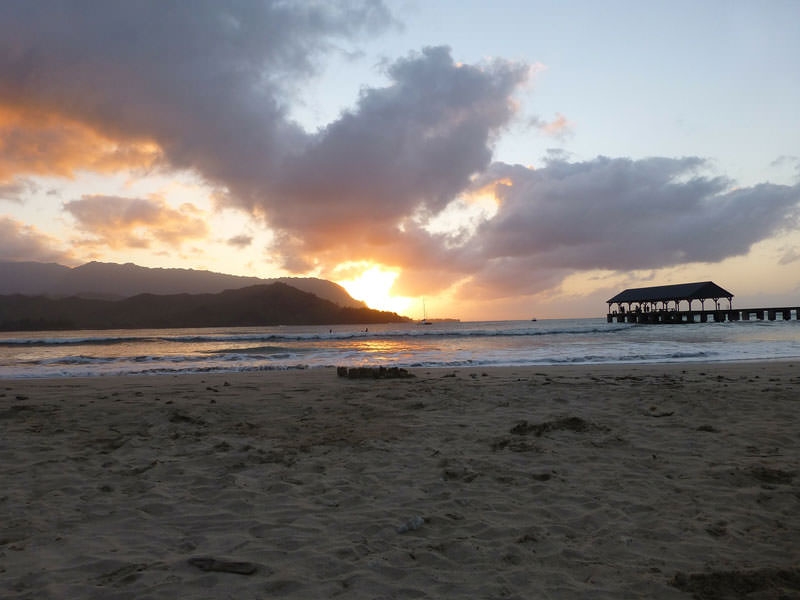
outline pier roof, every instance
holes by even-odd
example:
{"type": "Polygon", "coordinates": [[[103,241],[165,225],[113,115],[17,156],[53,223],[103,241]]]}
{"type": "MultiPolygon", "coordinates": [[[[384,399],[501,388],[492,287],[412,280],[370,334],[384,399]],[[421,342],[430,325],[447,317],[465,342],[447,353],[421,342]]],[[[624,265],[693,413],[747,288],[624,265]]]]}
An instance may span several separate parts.
{"type": "Polygon", "coordinates": [[[606,301],[609,305],[613,303],[638,303],[672,301],[684,301],[725,298],[732,299],[734,295],[711,281],[700,282],[627,289],[606,301]]]}

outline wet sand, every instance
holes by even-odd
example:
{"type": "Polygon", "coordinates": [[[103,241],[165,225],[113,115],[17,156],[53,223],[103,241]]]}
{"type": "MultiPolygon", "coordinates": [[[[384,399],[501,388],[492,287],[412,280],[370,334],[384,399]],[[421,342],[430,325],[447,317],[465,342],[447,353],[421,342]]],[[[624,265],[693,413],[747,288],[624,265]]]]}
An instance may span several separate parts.
{"type": "Polygon", "coordinates": [[[0,381],[0,597],[7,598],[619,598],[799,598],[800,584],[800,362],[412,370],[414,379],[341,379],[332,368],[252,374],[0,381]]]}

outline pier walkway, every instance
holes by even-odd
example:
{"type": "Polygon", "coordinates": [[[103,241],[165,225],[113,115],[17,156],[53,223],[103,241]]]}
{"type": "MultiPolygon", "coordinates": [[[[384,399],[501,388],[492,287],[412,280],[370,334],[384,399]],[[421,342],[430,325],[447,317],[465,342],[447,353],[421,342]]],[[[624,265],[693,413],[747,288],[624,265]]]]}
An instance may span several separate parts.
{"type": "Polygon", "coordinates": [[[718,322],[731,321],[766,320],[770,321],[800,319],[800,307],[781,307],[777,308],[759,308],[696,310],[662,310],[619,312],[614,312],[607,314],[607,323],[669,324],[718,322]]]}

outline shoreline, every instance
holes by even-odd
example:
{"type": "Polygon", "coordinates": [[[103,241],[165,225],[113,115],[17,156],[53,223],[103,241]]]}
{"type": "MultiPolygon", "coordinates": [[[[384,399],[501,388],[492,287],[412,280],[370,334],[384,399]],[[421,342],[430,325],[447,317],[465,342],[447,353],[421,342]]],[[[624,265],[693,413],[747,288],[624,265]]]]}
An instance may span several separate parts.
{"type": "Polygon", "coordinates": [[[88,335],[84,338],[50,338],[43,340],[19,340],[0,345],[0,379],[14,379],[101,376],[209,374],[262,373],[269,370],[374,365],[411,369],[454,368],[536,367],[542,368],[575,366],[685,364],[800,359],[797,346],[800,322],[752,323],[740,327],[726,324],[681,327],[609,326],[596,319],[572,319],[548,323],[508,322],[464,323],[435,330],[415,328],[369,328],[370,333],[337,331],[326,328],[270,328],[254,330],[178,330],[178,334],[162,330],[135,332],[134,338],[117,331],[110,337],[88,335]]]}
{"type": "MultiPolygon", "coordinates": [[[[725,371],[751,366],[784,365],[791,367],[800,364],[800,356],[794,357],[683,361],[568,363],[555,364],[551,363],[514,365],[424,366],[405,366],[399,367],[413,374],[432,371],[437,372],[445,371],[464,372],[494,371],[502,373],[512,370],[529,371],[570,370],[574,369],[579,371],[650,370],[661,367],[670,372],[677,370],[717,369],[725,371]]],[[[372,364],[358,365],[334,365],[314,366],[302,365],[222,371],[150,372],[110,374],[100,372],[96,374],[31,375],[7,377],[0,376],[0,386],[5,382],[51,382],[79,380],[91,381],[136,378],[215,378],[268,377],[274,373],[290,373],[335,372],[339,367],[396,368],[395,364],[376,363],[372,364]]]]}
{"type": "Polygon", "coordinates": [[[726,590],[756,586],[766,597],[800,593],[797,541],[800,537],[800,446],[798,442],[800,361],[766,361],[445,368],[410,368],[414,378],[373,380],[337,378],[335,367],[241,373],[0,380],[0,479],[0,596],[12,598],[167,598],[266,597],[435,597],[687,598],[702,585],[726,590]]]}

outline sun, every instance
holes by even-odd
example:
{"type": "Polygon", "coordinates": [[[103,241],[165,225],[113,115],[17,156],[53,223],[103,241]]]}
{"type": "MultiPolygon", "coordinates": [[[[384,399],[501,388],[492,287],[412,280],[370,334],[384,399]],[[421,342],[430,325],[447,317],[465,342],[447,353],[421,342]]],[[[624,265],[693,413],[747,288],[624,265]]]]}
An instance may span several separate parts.
{"type": "Polygon", "coordinates": [[[336,270],[347,274],[348,278],[336,280],[352,297],[365,302],[370,308],[394,312],[402,315],[407,311],[412,302],[410,298],[392,295],[391,290],[399,274],[397,270],[389,269],[375,263],[347,263],[337,266],[336,270]]]}

